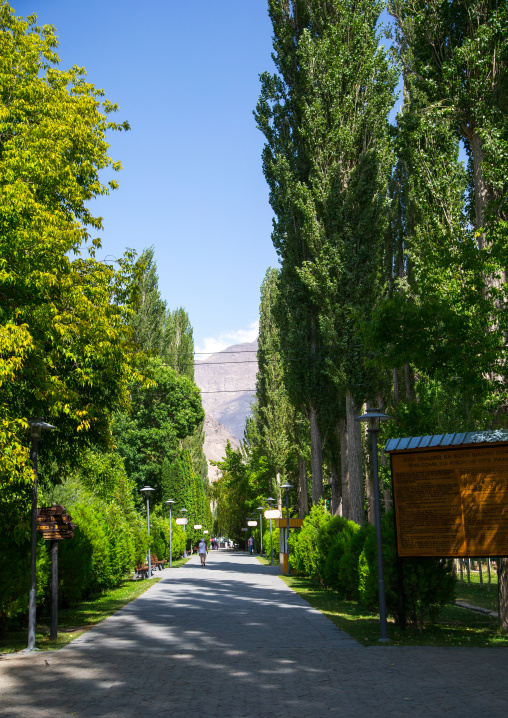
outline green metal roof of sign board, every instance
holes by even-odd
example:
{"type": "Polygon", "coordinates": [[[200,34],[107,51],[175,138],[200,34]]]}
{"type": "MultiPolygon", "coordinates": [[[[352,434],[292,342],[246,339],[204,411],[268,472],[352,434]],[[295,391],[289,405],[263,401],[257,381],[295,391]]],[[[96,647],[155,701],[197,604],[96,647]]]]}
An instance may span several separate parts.
{"type": "Polygon", "coordinates": [[[410,437],[389,439],[386,443],[383,449],[387,452],[403,451],[428,448],[447,447],[485,443],[503,443],[508,442],[508,430],[500,430],[487,431],[460,432],[456,433],[410,437]]]}

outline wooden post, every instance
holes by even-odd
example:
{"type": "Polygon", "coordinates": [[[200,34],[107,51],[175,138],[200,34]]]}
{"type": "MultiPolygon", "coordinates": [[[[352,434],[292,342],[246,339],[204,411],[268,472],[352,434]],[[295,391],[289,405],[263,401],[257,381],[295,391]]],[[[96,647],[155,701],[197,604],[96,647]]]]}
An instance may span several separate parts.
{"type": "Polygon", "coordinates": [[[483,587],[483,583],[482,566],[482,559],[480,558],[478,559],[479,577],[479,581],[480,587],[483,587]]]}
{"type": "Polygon", "coordinates": [[[487,589],[490,593],[491,585],[491,560],[490,556],[487,560],[488,580],[488,587],[487,589]]]}
{"type": "Polygon", "coordinates": [[[467,569],[467,584],[468,588],[469,588],[471,584],[470,579],[471,563],[471,559],[469,558],[466,559],[467,563],[466,565],[467,569]]]}
{"type": "Polygon", "coordinates": [[[58,633],[58,540],[53,540],[51,543],[51,615],[50,636],[50,640],[56,640],[58,633]]]}

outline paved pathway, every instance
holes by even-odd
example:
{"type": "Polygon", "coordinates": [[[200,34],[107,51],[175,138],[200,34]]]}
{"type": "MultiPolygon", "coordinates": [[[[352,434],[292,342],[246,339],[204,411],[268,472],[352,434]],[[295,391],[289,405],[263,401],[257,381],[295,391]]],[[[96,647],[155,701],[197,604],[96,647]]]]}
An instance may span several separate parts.
{"type": "Polygon", "coordinates": [[[163,579],[135,601],[60,651],[0,657],[0,717],[5,718],[170,718],[280,718],[319,718],[332,715],[347,718],[421,717],[494,718],[508,716],[508,649],[362,647],[291,591],[269,567],[262,567],[256,559],[242,554],[210,552],[206,568],[201,567],[196,556],[184,568],[165,570],[163,579]]]}

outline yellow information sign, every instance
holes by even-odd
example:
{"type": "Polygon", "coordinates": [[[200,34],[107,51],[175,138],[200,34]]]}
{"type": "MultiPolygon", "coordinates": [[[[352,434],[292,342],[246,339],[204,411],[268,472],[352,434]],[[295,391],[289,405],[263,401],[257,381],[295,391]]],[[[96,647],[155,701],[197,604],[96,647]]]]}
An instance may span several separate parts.
{"type": "Polygon", "coordinates": [[[391,455],[398,548],[400,557],[429,556],[472,557],[508,556],[508,445],[496,445],[397,452],[391,455]]]}

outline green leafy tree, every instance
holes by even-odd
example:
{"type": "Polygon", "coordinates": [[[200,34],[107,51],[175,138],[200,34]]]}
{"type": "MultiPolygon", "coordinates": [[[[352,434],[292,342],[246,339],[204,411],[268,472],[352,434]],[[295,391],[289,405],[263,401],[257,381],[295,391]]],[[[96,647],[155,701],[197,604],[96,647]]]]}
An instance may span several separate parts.
{"type": "Polygon", "coordinates": [[[339,0],[323,3],[316,0],[269,1],[269,12],[274,30],[274,60],[278,74],[262,76],[262,91],[256,113],[257,122],[267,141],[263,153],[263,170],[270,188],[270,201],[276,215],[272,238],[281,261],[280,282],[277,316],[285,348],[301,359],[287,363],[286,384],[292,403],[309,418],[311,439],[312,500],[317,504],[323,495],[322,459],[323,427],[330,422],[330,409],[334,403],[348,419],[342,442],[349,473],[347,510],[352,519],[363,524],[363,483],[360,432],[353,420],[362,404],[375,390],[361,350],[353,315],[369,313],[381,279],[380,269],[388,205],[387,187],[391,160],[388,137],[388,114],[393,104],[396,74],[377,38],[376,26],[383,4],[369,0],[353,4],[339,0]],[[332,381],[336,388],[332,402],[328,388],[332,381]]]}
{"type": "Polygon", "coordinates": [[[106,168],[120,170],[120,164],[108,157],[107,130],[127,129],[129,125],[114,123],[108,116],[118,108],[87,80],[83,69],[58,70],[57,41],[54,27],[37,28],[35,16],[19,19],[5,1],[0,3],[0,429],[0,472],[2,481],[26,470],[28,462],[26,419],[40,414],[59,427],[46,441],[44,470],[49,471],[54,458],[61,472],[64,462],[75,462],[79,446],[91,442],[108,444],[110,411],[128,404],[128,386],[135,376],[124,306],[132,298],[130,280],[132,267],[129,259],[122,260],[119,272],[94,260],[94,251],[101,243],[89,234],[102,228],[101,218],[93,215],[90,200],[118,186],[114,180],[103,185],[98,174],[106,168]],[[82,246],[90,240],[88,258],[79,256],[82,246]]]}
{"type": "Polygon", "coordinates": [[[199,390],[187,377],[177,375],[175,371],[161,362],[158,358],[154,357],[148,361],[146,372],[153,378],[153,385],[148,388],[141,384],[137,384],[132,387],[132,411],[130,415],[116,414],[113,426],[113,431],[120,455],[123,457],[128,476],[133,480],[138,490],[145,485],[150,485],[157,490],[153,499],[158,502],[162,498],[161,489],[161,470],[165,458],[175,458],[178,454],[181,440],[192,434],[204,419],[199,390]]]}

